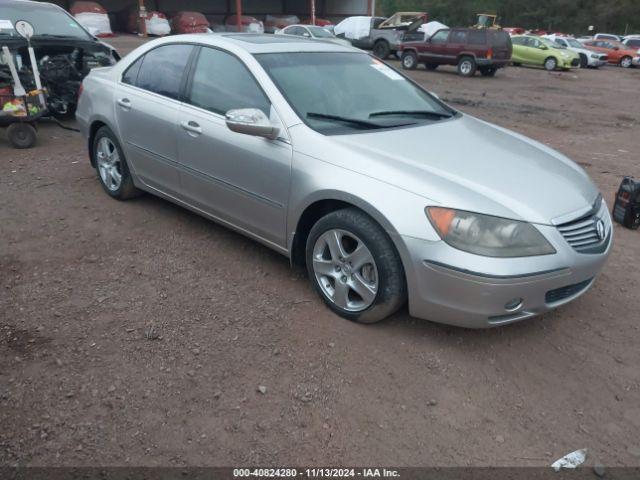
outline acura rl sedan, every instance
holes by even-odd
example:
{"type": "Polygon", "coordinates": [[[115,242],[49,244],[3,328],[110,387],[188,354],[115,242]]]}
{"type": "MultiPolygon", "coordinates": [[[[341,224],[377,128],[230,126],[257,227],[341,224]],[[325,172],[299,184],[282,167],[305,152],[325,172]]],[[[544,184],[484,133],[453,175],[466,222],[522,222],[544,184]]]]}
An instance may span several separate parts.
{"type": "Polygon", "coordinates": [[[605,202],[585,172],[565,156],[528,138],[454,110],[396,70],[358,49],[290,37],[237,34],[172,36],[146,43],[113,67],[94,69],[84,81],[77,116],[88,144],[90,161],[106,194],[121,201],[146,191],[185,207],[267,245],[307,269],[312,285],[331,310],[347,319],[370,324],[386,318],[407,303],[411,316],[467,327],[487,327],[506,324],[532,317],[576,299],[590,288],[609,255],[613,229],[605,202]]]}

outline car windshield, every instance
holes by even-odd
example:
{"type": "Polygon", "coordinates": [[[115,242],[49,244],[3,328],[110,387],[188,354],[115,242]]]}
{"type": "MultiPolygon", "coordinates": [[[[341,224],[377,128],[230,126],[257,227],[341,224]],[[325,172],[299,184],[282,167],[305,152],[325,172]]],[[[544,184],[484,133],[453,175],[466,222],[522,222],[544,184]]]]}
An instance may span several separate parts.
{"type": "Polygon", "coordinates": [[[307,27],[314,37],[321,38],[331,38],[335,36],[329,31],[324,28],[315,26],[310,26],[312,27],[307,27]]]}
{"type": "Polygon", "coordinates": [[[574,39],[566,39],[566,41],[569,45],[570,46],[576,48],[584,48],[584,45],[583,45],[578,41],[574,39]]]}
{"type": "Polygon", "coordinates": [[[87,40],[91,39],[90,35],[70,16],[60,9],[48,6],[36,7],[30,2],[24,2],[24,5],[19,5],[17,2],[10,5],[3,5],[0,9],[0,36],[5,37],[20,37],[15,28],[15,23],[20,20],[26,21],[33,25],[35,33],[34,37],[45,37],[68,38],[87,40]]]}
{"type": "Polygon", "coordinates": [[[327,135],[396,127],[435,122],[453,116],[456,112],[443,104],[400,74],[380,61],[364,53],[299,52],[283,54],[279,53],[255,54],[258,60],[302,120],[315,130],[327,135]]]}
{"type": "Polygon", "coordinates": [[[548,47],[558,49],[566,49],[566,47],[564,46],[547,39],[543,38],[538,39],[545,45],[548,47]]]}

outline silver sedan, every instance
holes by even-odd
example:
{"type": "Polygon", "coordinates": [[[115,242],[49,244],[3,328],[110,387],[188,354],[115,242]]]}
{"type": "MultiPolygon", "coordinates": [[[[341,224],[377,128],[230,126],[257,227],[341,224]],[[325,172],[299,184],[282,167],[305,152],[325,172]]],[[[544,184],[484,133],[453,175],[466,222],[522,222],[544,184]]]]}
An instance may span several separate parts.
{"type": "Polygon", "coordinates": [[[292,263],[306,268],[313,286],[330,309],[348,319],[369,324],[386,318],[407,303],[412,316],[468,327],[493,327],[529,318],[576,299],[590,288],[610,253],[613,229],[605,202],[584,170],[563,155],[530,139],[453,110],[398,71],[356,49],[282,35],[224,34],[168,37],[149,42],[112,67],[93,70],[84,82],[76,114],[88,143],[91,162],[107,195],[122,201],[146,191],[176,203],[242,233],[289,257],[292,263]]]}

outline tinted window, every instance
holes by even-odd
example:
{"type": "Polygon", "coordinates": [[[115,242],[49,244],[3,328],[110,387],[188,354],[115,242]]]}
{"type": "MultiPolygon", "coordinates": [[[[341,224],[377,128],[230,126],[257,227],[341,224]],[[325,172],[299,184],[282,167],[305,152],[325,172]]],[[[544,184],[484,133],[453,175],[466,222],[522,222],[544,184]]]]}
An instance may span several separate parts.
{"type": "Polygon", "coordinates": [[[526,39],[522,37],[515,37],[513,38],[512,39],[512,43],[516,45],[524,45],[526,39]]]}
{"type": "Polygon", "coordinates": [[[633,39],[627,41],[627,46],[632,47],[640,47],[640,39],[633,39]]]}
{"type": "MultiPolygon", "coordinates": [[[[86,40],[91,40],[89,34],[69,15],[61,9],[48,4],[34,4],[26,2],[0,2],[0,19],[9,20],[13,26],[17,20],[27,21],[33,25],[35,33],[34,37],[51,35],[57,37],[65,37],[86,40]]],[[[13,27],[9,28],[4,26],[0,28],[0,37],[7,36],[22,38],[13,27]]]]}
{"type": "Polygon", "coordinates": [[[466,31],[465,31],[456,30],[452,31],[449,39],[449,43],[465,43],[467,36],[467,35],[466,31]]]}
{"type": "Polygon", "coordinates": [[[285,30],[285,33],[290,35],[303,36],[305,32],[304,28],[296,26],[292,27],[290,27],[285,30]]]}
{"type": "Polygon", "coordinates": [[[449,36],[449,30],[441,30],[437,32],[431,37],[431,43],[437,44],[441,44],[446,43],[449,36]]]}
{"type": "Polygon", "coordinates": [[[136,86],[143,89],[171,98],[180,99],[180,89],[184,72],[185,72],[190,55],[193,48],[191,45],[165,45],[157,48],[148,52],[145,56],[137,78],[136,86]]]}
{"type": "Polygon", "coordinates": [[[210,48],[202,48],[198,60],[188,101],[195,106],[223,115],[231,109],[246,108],[260,108],[268,117],[270,114],[270,103],[249,71],[240,60],[228,53],[210,48]]]}
{"type": "Polygon", "coordinates": [[[485,31],[481,30],[473,30],[469,32],[468,37],[468,41],[467,43],[471,45],[484,45],[486,42],[486,35],[485,31]]]}
{"type": "Polygon", "coordinates": [[[567,45],[565,41],[561,39],[555,39],[555,43],[560,44],[558,45],[564,46],[566,47],[567,45]]]}

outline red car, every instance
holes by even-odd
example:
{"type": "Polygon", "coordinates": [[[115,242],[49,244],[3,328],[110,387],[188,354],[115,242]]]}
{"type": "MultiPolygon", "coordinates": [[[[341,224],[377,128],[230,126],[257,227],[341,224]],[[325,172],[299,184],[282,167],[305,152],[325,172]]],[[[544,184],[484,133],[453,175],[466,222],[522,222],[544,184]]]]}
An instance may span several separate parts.
{"type": "Polygon", "coordinates": [[[608,54],[608,63],[619,65],[624,68],[628,68],[638,63],[638,55],[637,50],[628,48],[628,47],[620,42],[612,40],[604,40],[601,39],[584,42],[584,45],[591,50],[608,54]]]}
{"type": "Polygon", "coordinates": [[[459,74],[468,77],[473,76],[478,69],[483,76],[494,76],[498,69],[504,67],[510,62],[512,51],[511,37],[503,30],[463,28],[441,29],[424,41],[417,41],[403,42],[400,47],[402,54],[402,65],[404,69],[414,69],[422,62],[428,70],[434,70],[440,65],[456,65],[459,74]]]}

